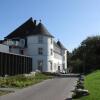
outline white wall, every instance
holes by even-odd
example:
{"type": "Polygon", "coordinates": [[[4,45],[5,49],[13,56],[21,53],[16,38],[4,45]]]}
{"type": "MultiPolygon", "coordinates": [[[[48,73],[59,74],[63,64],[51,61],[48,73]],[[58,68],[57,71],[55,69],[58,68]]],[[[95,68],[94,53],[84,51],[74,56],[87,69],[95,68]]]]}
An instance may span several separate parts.
{"type": "Polygon", "coordinates": [[[66,71],[67,69],[67,50],[64,49],[62,52],[62,63],[65,65],[63,66],[66,71]]]}
{"type": "Polygon", "coordinates": [[[0,52],[4,52],[9,53],[9,46],[1,44],[0,45],[0,52]]]}
{"type": "Polygon", "coordinates": [[[63,60],[54,58],[53,62],[54,68],[53,67],[53,72],[57,72],[58,70],[58,66],[60,66],[60,70],[62,70],[62,61],[63,60]]]}
{"type": "Polygon", "coordinates": [[[65,50],[65,56],[64,54],[65,58],[65,67],[67,71],[67,50],[65,50]]]}
{"type": "MultiPolygon", "coordinates": [[[[38,65],[38,61],[41,60],[43,61],[43,71],[46,72],[57,72],[58,70],[58,66],[60,66],[60,70],[64,70],[63,69],[62,65],[65,64],[65,68],[67,68],[67,61],[66,63],[67,59],[66,54],[67,53],[65,49],[60,56],[59,54],[53,52],[52,56],[51,53],[51,49],[54,50],[54,46],[53,41],[54,41],[52,37],[52,43],[51,41],[51,37],[43,36],[43,43],[38,43],[38,39],[39,35],[35,35],[37,36],[28,36],[27,39],[27,46],[28,47],[24,48],[24,55],[31,56],[33,61],[32,62],[33,70],[36,70],[38,65]],[[43,48],[43,55],[39,55],[38,52],[38,48],[43,48]],[[52,69],[50,63],[52,62],[52,69]],[[65,58],[66,59],[63,59],[63,55],[65,58]]],[[[10,52],[14,53],[19,54],[20,48],[12,48],[10,52]]],[[[7,50],[6,48],[5,50],[7,50]]]]}
{"type": "Polygon", "coordinates": [[[43,60],[43,71],[50,72],[56,72],[58,70],[58,66],[62,64],[62,57],[60,56],[59,58],[55,59],[54,58],[54,52],[51,56],[51,48],[53,51],[54,46],[53,48],[53,37],[52,39],[52,43],[51,41],[51,37],[43,36],[43,43],[41,44],[38,43],[38,35],[34,36],[28,36],[27,39],[27,46],[28,46],[25,51],[25,54],[31,56],[32,56],[33,60],[33,70],[37,69],[38,64],[37,66],[38,59],[39,60],[43,60]],[[39,48],[42,47],[43,49],[43,55],[38,55],[38,48],[39,48]],[[54,67],[54,63],[56,63],[57,67],[55,69],[54,67]],[[52,62],[52,69],[51,71],[51,67],[49,63],[52,62]]]}
{"type": "Polygon", "coordinates": [[[9,51],[10,49],[10,53],[20,54],[19,50],[20,52],[20,48],[10,48],[9,51]]]}
{"type": "MultiPolygon", "coordinates": [[[[48,48],[47,46],[48,50],[48,64],[47,62],[48,66],[48,72],[57,72],[58,70],[58,66],[60,66],[60,71],[64,72],[63,68],[63,64],[66,66],[64,66],[66,70],[67,67],[67,63],[66,50],[61,50],[61,54],[60,54],[53,52],[53,55],[50,54],[50,49],[53,49],[54,52],[55,47],[54,49],[54,44],[51,44],[51,38],[48,38],[48,48]],[[52,62],[52,68],[51,70],[50,62],[52,62]],[[64,59],[63,60],[63,58],[64,58],[64,59]]],[[[53,41],[54,41],[54,40],[53,39],[53,41]]],[[[58,49],[59,49],[59,48],[58,47],[58,49]]]]}
{"type": "Polygon", "coordinates": [[[48,37],[47,40],[47,62],[48,72],[53,72],[53,64],[54,52],[51,56],[51,48],[53,52],[53,37],[52,39],[52,43],[51,41],[51,37],[48,37]],[[50,63],[52,63],[52,71],[51,68],[50,63]]]}
{"type": "Polygon", "coordinates": [[[43,71],[47,71],[48,70],[47,67],[48,69],[47,64],[47,57],[48,53],[47,48],[48,43],[47,45],[48,38],[45,36],[43,36],[43,43],[39,44],[41,43],[38,43],[38,35],[34,36],[28,36],[27,39],[27,48],[25,50],[25,54],[29,56],[32,56],[33,60],[33,70],[36,70],[38,65],[37,66],[38,62],[37,64],[38,60],[43,60],[43,71]],[[38,52],[38,48],[43,48],[43,55],[39,55],[38,52]]]}

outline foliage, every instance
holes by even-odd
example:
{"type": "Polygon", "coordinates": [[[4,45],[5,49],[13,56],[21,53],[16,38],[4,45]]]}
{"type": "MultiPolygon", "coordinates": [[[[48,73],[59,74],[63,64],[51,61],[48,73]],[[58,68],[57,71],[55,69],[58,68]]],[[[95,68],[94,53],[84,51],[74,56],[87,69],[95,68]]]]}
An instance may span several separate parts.
{"type": "Polygon", "coordinates": [[[0,80],[0,87],[11,87],[22,88],[30,85],[35,84],[49,78],[53,78],[50,76],[48,76],[41,73],[36,73],[36,75],[34,76],[30,76],[26,77],[23,75],[11,76],[5,77],[1,77],[0,80]]]}
{"type": "Polygon", "coordinates": [[[68,50],[67,53],[67,63],[69,68],[71,65],[71,59],[72,55],[68,50]]]}
{"type": "Polygon", "coordinates": [[[80,73],[83,69],[83,72],[90,72],[97,69],[100,69],[100,36],[91,36],[93,37],[89,37],[83,41],[79,47],[73,50],[71,60],[72,62],[76,62],[76,63],[72,63],[73,68],[77,66],[80,70],[80,73]],[[80,61],[77,62],[77,59],[81,61],[79,62],[80,61]]]}
{"type": "Polygon", "coordinates": [[[74,64],[73,71],[75,73],[77,73],[78,71],[78,73],[83,71],[82,65],[82,61],[79,59],[74,59],[76,60],[72,60],[71,63],[72,67],[74,64]]]}

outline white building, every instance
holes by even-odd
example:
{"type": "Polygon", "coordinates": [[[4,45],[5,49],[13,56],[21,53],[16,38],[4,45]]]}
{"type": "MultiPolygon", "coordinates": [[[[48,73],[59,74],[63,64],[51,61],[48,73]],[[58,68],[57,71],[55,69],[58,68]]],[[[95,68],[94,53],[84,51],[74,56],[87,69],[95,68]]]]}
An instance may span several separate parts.
{"type": "Polygon", "coordinates": [[[65,72],[66,69],[67,71],[67,52],[66,48],[62,45],[60,41],[56,42],[55,42],[54,38],[48,31],[41,22],[37,24],[35,19],[34,22],[31,17],[29,20],[28,20],[23,24],[7,36],[6,36],[4,41],[3,44],[5,44],[9,46],[9,52],[14,53],[21,54],[29,56],[31,56],[33,60],[32,61],[33,65],[33,70],[39,70],[43,72],[56,72],[58,71],[65,72]]]}
{"type": "Polygon", "coordinates": [[[1,44],[0,45],[0,52],[10,53],[9,52],[9,46],[1,44]]]}

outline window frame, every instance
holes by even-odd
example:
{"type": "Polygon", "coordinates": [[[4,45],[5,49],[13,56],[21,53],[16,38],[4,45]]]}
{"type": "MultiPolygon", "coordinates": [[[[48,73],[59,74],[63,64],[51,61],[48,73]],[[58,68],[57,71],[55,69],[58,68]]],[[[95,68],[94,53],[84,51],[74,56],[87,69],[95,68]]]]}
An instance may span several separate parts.
{"type": "Polygon", "coordinates": [[[39,55],[43,55],[43,48],[41,47],[38,48],[38,53],[39,55]]]}
{"type": "Polygon", "coordinates": [[[39,35],[41,36],[38,36],[38,43],[41,44],[43,43],[43,36],[39,35]]]}
{"type": "Polygon", "coordinates": [[[50,54],[53,55],[53,49],[50,49],[50,54]]]}
{"type": "Polygon", "coordinates": [[[53,44],[53,39],[51,37],[51,44],[53,44]]]}
{"type": "Polygon", "coordinates": [[[49,65],[51,72],[53,69],[53,64],[51,60],[49,63],[50,67],[49,65]]]}

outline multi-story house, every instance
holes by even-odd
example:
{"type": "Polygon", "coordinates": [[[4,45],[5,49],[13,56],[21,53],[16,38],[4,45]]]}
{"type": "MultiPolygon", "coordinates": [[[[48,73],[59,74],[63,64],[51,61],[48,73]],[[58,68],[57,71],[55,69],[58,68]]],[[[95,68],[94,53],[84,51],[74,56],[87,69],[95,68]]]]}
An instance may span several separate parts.
{"type": "Polygon", "coordinates": [[[60,41],[55,42],[54,37],[54,36],[50,34],[43,24],[42,25],[41,20],[38,24],[35,19],[34,22],[31,17],[30,19],[25,22],[25,23],[20,26],[15,30],[9,34],[9,35],[5,37],[3,44],[5,44],[9,46],[9,52],[19,54],[30,56],[32,57],[32,65],[33,71],[38,70],[45,72],[55,72],[59,71],[64,72],[67,70],[67,49],[62,45],[60,41]]]}

